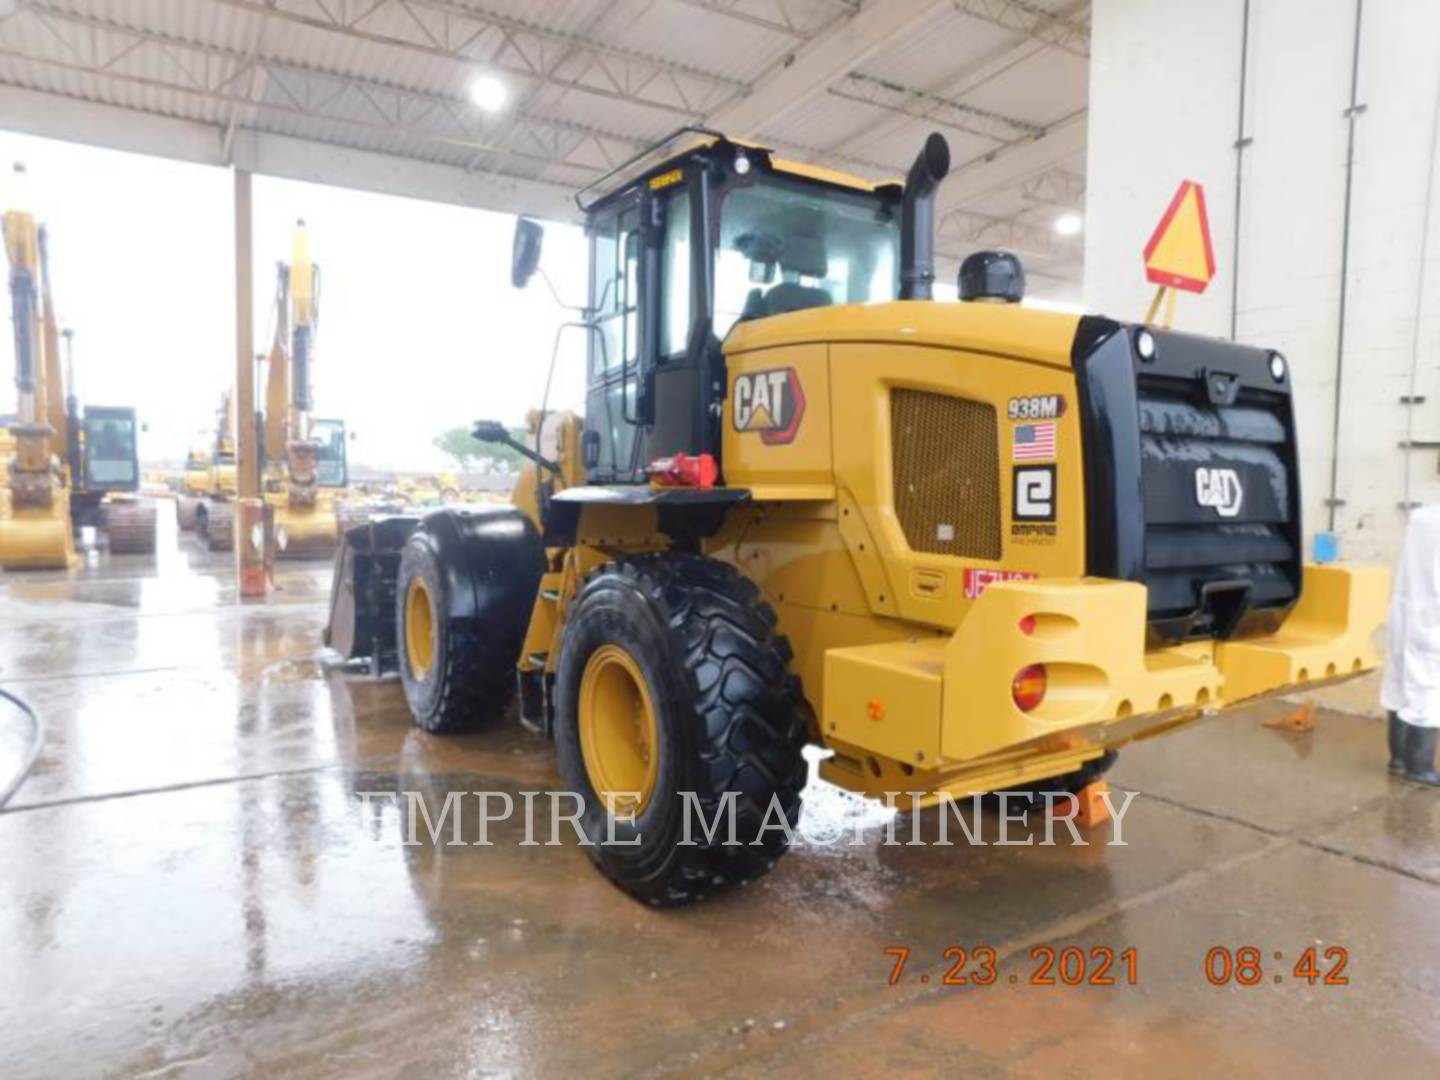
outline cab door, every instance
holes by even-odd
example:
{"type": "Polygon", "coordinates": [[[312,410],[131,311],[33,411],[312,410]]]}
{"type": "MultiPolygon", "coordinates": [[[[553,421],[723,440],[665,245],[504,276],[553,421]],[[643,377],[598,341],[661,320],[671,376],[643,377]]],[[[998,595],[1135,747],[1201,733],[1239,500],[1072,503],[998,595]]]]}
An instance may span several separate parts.
{"type": "Polygon", "coordinates": [[[638,483],[643,462],[638,461],[640,437],[638,406],[641,348],[642,246],[640,198],[626,198],[592,218],[590,228],[591,258],[590,305],[595,329],[589,334],[585,453],[588,480],[594,483],[638,483]]]}
{"type": "Polygon", "coordinates": [[[701,338],[693,330],[706,305],[695,297],[697,253],[705,246],[695,242],[689,180],[680,181],[677,169],[592,216],[589,232],[592,246],[590,303],[594,328],[589,337],[589,376],[586,411],[586,467],[591,483],[644,483],[646,465],[655,457],[684,452],[712,451],[715,439],[706,437],[707,404],[703,374],[705,355],[695,344],[701,338]]]}

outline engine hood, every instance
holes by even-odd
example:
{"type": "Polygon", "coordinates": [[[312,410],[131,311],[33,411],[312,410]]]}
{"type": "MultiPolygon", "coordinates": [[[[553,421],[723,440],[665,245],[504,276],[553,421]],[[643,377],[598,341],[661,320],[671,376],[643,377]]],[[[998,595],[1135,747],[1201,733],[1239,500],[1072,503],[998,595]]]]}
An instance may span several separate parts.
{"type": "Polygon", "coordinates": [[[817,307],[736,324],[725,340],[724,351],[729,354],[796,344],[838,342],[894,342],[1011,357],[1063,368],[1071,367],[1071,354],[1080,316],[1011,304],[928,301],[894,301],[881,303],[817,307]]]}

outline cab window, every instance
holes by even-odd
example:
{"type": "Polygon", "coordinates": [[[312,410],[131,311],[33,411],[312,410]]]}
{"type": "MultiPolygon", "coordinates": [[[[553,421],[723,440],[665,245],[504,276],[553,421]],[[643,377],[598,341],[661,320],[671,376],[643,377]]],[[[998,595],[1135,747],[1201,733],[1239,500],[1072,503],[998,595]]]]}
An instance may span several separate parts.
{"type": "Polygon", "coordinates": [[[663,271],[662,276],[663,288],[660,357],[673,357],[684,352],[688,343],[691,320],[691,205],[688,191],[678,190],[670,197],[666,209],[662,260],[663,271]]]}
{"type": "Polygon", "coordinates": [[[894,207],[871,196],[804,185],[779,177],[759,176],[755,181],[732,189],[723,199],[720,214],[720,236],[715,265],[714,333],[722,339],[736,321],[835,304],[892,300],[898,295],[898,236],[894,207]]]}
{"type": "Polygon", "coordinates": [[[592,234],[593,253],[590,306],[595,312],[597,333],[592,336],[590,377],[595,380],[627,363],[633,365],[638,352],[638,263],[639,257],[638,208],[631,206],[597,224],[592,234]]]}

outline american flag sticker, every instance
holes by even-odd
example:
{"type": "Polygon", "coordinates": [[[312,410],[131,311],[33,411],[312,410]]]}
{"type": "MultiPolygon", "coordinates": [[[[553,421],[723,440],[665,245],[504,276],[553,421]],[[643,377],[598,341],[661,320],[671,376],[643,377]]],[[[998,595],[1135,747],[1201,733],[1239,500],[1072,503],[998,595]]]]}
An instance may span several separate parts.
{"type": "Polygon", "coordinates": [[[1057,424],[1053,422],[1017,425],[1014,429],[1013,440],[1013,461],[1018,462],[1041,461],[1053,461],[1056,457],[1057,424]]]}

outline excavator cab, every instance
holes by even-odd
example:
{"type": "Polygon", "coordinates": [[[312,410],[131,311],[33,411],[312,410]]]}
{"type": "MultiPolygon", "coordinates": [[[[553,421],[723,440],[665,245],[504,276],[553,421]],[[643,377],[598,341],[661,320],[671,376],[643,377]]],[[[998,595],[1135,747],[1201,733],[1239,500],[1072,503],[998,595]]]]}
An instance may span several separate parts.
{"type": "Polygon", "coordinates": [[[137,423],[135,409],[126,407],[87,406],[84,411],[83,426],[84,450],[84,486],[88,491],[106,493],[139,491],[140,477],[137,446],[137,423]]]}
{"type": "Polygon", "coordinates": [[[348,485],[347,433],[344,421],[339,419],[312,419],[310,429],[311,439],[319,444],[316,460],[316,482],[319,487],[344,488],[348,485]]]}

